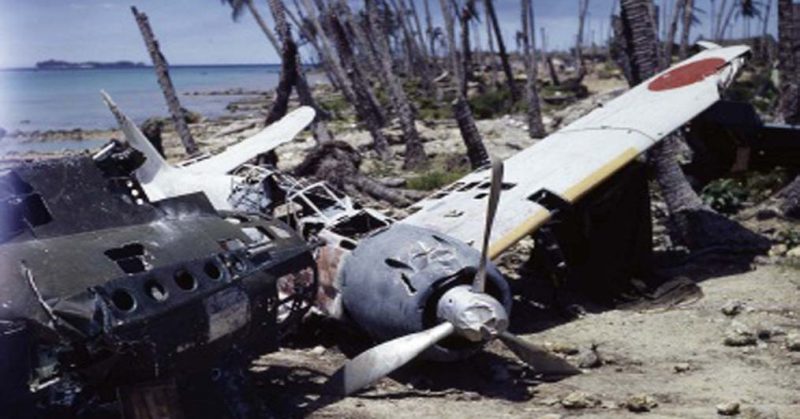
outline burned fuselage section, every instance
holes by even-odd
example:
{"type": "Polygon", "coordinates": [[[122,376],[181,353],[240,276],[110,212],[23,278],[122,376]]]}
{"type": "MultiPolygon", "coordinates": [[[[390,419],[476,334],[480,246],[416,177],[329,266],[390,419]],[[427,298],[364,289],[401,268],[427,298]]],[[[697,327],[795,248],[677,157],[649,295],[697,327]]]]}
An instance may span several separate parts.
{"type": "Polygon", "coordinates": [[[217,213],[202,193],[174,197],[151,204],[126,165],[135,166],[135,154],[130,151],[93,158],[87,156],[22,165],[0,173],[0,291],[0,320],[24,325],[26,339],[18,339],[27,350],[16,352],[19,364],[30,365],[27,384],[36,391],[67,381],[81,388],[112,393],[114,388],[210,368],[233,351],[243,355],[276,349],[279,337],[308,309],[316,291],[316,268],[310,247],[286,224],[257,215],[235,212],[217,213]]]}

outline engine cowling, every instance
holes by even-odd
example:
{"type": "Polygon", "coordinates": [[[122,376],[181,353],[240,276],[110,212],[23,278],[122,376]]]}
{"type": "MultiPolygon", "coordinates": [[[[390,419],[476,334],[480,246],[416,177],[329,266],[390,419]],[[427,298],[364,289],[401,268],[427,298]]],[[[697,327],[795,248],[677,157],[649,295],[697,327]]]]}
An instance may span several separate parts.
{"type": "MultiPolygon", "coordinates": [[[[377,341],[385,341],[432,327],[437,324],[437,303],[448,290],[457,286],[471,283],[480,261],[480,253],[463,242],[429,229],[399,223],[363,239],[347,259],[341,273],[342,299],[347,315],[377,341]]],[[[443,341],[425,353],[428,358],[438,360],[450,360],[462,358],[471,354],[482,346],[481,342],[470,342],[463,338],[453,337],[443,341]]],[[[502,304],[506,311],[510,312],[512,299],[508,283],[494,265],[490,264],[488,270],[486,292],[502,304]]]]}

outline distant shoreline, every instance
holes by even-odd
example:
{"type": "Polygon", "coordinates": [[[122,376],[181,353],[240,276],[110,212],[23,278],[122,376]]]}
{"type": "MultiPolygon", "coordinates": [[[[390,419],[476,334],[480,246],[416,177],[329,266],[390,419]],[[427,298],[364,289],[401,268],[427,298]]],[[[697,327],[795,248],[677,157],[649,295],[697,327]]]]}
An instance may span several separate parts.
{"type": "MultiPolygon", "coordinates": [[[[87,70],[118,70],[141,69],[152,69],[152,66],[146,64],[141,66],[125,67],[74,67],[64,68],[58,67],[48,68],[26,67],[0,67],[0,72],[5,71],[64,71],[87,70]]],[[[278,68],[282,65],[278,63],[266,63],[262,64],[175,64],[168,66],[171,68],[256,68],[260,67],[269,68],[278,68]]],[[[316,70],[320,66],[315,64],[307,64],[302,67],[307,70],[316,70]]]]}

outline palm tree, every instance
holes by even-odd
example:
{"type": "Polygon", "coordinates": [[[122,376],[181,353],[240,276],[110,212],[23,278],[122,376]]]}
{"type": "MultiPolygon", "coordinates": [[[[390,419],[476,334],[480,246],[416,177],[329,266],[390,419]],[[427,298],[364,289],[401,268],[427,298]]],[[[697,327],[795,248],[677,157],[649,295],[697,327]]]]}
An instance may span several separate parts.
{"type": "MultiPolygon", "coordinates": [[[[780,86],[781,96],[780,113],[785,123],[800,124],[800,38],[800,30],[797,26],[800,18],[797,14],[800,8],[790,0],[778,0],[778,23],[780,86]]],[[[779,193],[779,207],[783,214],[796,218],[800,218],[800,175],[779,193]]]]}
{"type": "Polygon", "coordinates": [[[664,51],[661,57],[661,69],[668,68],[671,63],[674,44],[677,31],[678,22],[683,14],[682,12],[685,6],[686,0],[677,0],[672,10],[672,13],[669,24],[667,28],[667,35],[666,35],[664,51]]]}
{"type": "Polygon", "coordinates": [[[542,117],[537,84],[537,62],[535,50],[535,34],[534,13],[532,0],[521,0],[522,31],[523,35],[523,45],[526,74],[527,79],[526,84],[527,111],[528,117],[528,133],[531,138],[543,138],[546,134],[543,122],[542,117]]]}
{"type": "Polygon", "coordinates": [[[404,167],[408,169],[417,168],[426,162],[427,158],[419,135],[416,129],[412,108],[400,82],[393,70],[393,62],[388,41],[384,30],[385,26],[381,20],[375,0],[365,0],[366,10],[372,37],[377,41],[377,50],[380,58],[381,70],[387,81],[392,102],[399,120],[406,144],[406,151],[404,161],[404,167]]]}
{"type": "Polygon", "coordinates": [[[781,117],[786,123],[795,124],[800,124],[800,81],[798,77],[800,73],[800,40],[797,35],[800,30],[797,26],[797,18],[792,0],[778,0],[778,28],[780,84],[781,100],[779,112],[781,117]]]}
{"type": "Polygon", "coordinates": [[[374,149],[382,159],[387,160],[390,156],[388,141],[381,130],[383,124],[382,113],[376,106],[373,91],[361,69],[356,63],[356,58],[350,42],[338,17],[334,10],[327,10],[326,15],[327,26],[334,42],[343,66],[348,69],[348,75],[353,88],[354,98],[353,104],[360,119],[364,124],[372,136],[374,149]]]}
{"type": "Polygon", "coordinates": [[[232,10],[232,18],[234,21],[238,21],[244,13],[244,10],[247,9],[256,21],[259,27],[268,39],[276,52],[280,52],[281,48],[275,34],[270,29],[258,10],[254,5],[252,0],[221,0],[221,4],[228,5],[232,10]]]}
{"type": "Polygon", "coordinates": [[[493,0],[484,0],[487,18],[490,20],[494,33],[503,70],[511,97],[512,101],[516,102],[520,96],[516,86],[510,61],[508,56],[496,13],[494,7],[493,0]]]}
{"type": "Polygon", "coordinates": [[[152,60],[159,84],[166,100],[169,111],[177,132],[179,136],[187,154],[191,155],[196,153],[198,149],[186,122],[184,111],[180,104],[169,74],[169,69],[166,59],[161,52],[157,41],[150,25],[147,15],[137,10],[137,8],[132,6],[131,9],[144,40],[149,54],[152,60]]]}
{"type": "Polygon", "coordinates": [[[451,9],[449,0],[440,0],[441,9],[445,24],[445,28],[450,64],[450,69],[453,75],[452,80],[453,88],[456,92],[456,98],[452,104],[453,113],[457,123],[467,150],[467,156],[473,168],[481,167],[489,161],[489,156],[478,131],[469,105],[460,87],[463,82],[463,77],[457,51],[455,38],[454,17],[455,11],[451,9]]]}
{"type": "Polygon", "coordinates": [[[269,28],[260,13],[251,0],[222,0],[222,3],[232,8],[232,18],[236,21],[240,18],[246,8],[254,18],[262,31],[272,46],[282,57],[281,74],[276,91],[276,97],[265,119],[265,124],[268,125],[282,118],[288,112],[288,103],[293,87],[297,93],[301,104],[312,107],[317,111],[317,119],[312,127],[316,139],[320,142],[326,142],[331,140],[330,135],[323,120],[328,119],[328,113],[318,106],[312,95],[299,58],[298,48],[291,34],[290,28],[286,20],[286,8],[282,1],[269,0],[268,3],[276,25],[277,37],[269,28]]]}
{"type": "Polygon", "coordinates": [[[683,14],[681,39],[680,42],[679,57],[682,61],[688,57],[688,50],[691,27],[699,22],[699,21],[696,15],[694,0],[684,0],[683,14]]]}
{"type": "MultiPolygon", "coordinates": [[[[702,200],[689,184],[678,162],[678,138],[673,136],[655,146],[650,155],[650,165],[654,168],[656,179],[668,208],[672,222],[671,234],[679,242],[693,250],[718,247],[743,251],[764,251],[770,247],[768,240],[746,229],[737,223],[718,214],[704,204],[702,200]]],[[[651,0],[621,0],[622,22],[626,36],[627,55],[630,59],[631,75],[629,82],[632,86],[642,82],[655,74],[658,66],[658,44],[654,17],[654,6],[651,0]]]]}
{"type": "Polygon", "coordinates": [[[578,31],[576,39],[576,45],[575,50],[578,69],[578,79],[582,80],[586,72],[582,51],[585,21],[587,16],[588,10],[589,0],[578,0],[579,13],[579,20],[578,31]]]}

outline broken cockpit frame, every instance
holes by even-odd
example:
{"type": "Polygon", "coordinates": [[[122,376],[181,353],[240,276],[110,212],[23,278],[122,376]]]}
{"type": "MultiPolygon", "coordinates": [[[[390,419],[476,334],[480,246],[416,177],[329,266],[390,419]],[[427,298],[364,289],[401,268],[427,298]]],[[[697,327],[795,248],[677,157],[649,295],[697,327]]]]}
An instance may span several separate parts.
{"type": "Polygon", "coordinates": [[[234,183],[229,200],[233,207],[242,210],[267,213],[291,226],[308,241],[317,245],[314,251],[319,273],[319,290],[315,307],[325,315],[341,319],[343,315],[339,295],[341,288],[339,276],[339,266],[356,247],[360,239],[380,229],[388,227],[395,221],[373,209],[363,208],[349,197],[335,191],[324,182],[306,182],[271,167],[244,165],[233,173],[234,183]]]}

